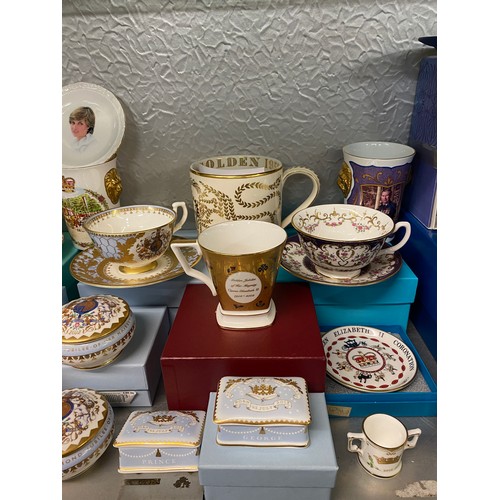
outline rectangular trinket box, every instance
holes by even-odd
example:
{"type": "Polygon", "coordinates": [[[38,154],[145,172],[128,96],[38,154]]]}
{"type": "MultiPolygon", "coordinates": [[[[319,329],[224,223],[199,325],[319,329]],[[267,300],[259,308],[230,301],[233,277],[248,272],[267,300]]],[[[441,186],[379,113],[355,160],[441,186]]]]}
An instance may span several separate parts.
{"type": "Polygon", "coordinates": [[[113,445],[119,449],[119,465],[118,472],[124,473],[187,471],[198,471],[199,454],[206,414],[206,411],[134,411],[129,416],[113,445]]]}
{"type": "Polygon", "coordinates": [[[285,446],[304,447],[309,445],[308,427],[311,422],[311,418],[308,392],[306,381],[300,377],[244,377],[226,376],[220,380],[217,391],[213,420],[217,427],[217,443],[221,445],[266,446],[285,446]]]}

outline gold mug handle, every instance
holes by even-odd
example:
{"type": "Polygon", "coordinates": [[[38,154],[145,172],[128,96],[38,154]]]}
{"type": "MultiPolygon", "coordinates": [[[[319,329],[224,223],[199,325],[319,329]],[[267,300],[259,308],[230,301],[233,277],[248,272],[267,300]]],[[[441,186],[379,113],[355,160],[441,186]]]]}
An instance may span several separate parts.
{"type": "Polygon", "coordinates": [[[191,268],[186,258],[180,248],[194,248],[200,256],[202,253],[201,248],[197,241],[190,241],[182,242],[176,241],[171,243],[170,247],[175,256],[178,260],[185,273],[190,276],[201,281],[208,286],[213,296],[217,295],[216,289],[211,277],[201,271],[191,268]]]}
{"type": "Polygon", "coordinates": [[[342,166],[339,172],[337,179],[337,184],[342,192],[345,199],[346,199],[351,191],[353,178],[352,176],[352,172],[350,168],[346,162],[343,162],[342,166]]]}

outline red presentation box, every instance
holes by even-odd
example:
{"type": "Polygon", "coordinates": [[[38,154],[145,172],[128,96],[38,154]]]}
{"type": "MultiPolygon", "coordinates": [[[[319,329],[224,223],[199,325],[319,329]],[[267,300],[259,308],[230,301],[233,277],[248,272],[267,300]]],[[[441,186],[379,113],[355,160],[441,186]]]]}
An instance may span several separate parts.
{"type": "Polygon", "coordinates": [[[273,295],[277,313],[273,324],[265,328],[242,330],[222,329],[217,323],[215,313],[218,302],[217,297],[212,296],[207,286],[202,284],[188,284],[186,288],[161,356],[161,366],[168,408],[172,410],[205,410],[208,406],[210,392],[215,392],[220,379],[225,376],[236,376],[301,377],[306,380],[309,392],[325,392],[326,360],[312,296],[308,283],[277,283],[273,295]]]}

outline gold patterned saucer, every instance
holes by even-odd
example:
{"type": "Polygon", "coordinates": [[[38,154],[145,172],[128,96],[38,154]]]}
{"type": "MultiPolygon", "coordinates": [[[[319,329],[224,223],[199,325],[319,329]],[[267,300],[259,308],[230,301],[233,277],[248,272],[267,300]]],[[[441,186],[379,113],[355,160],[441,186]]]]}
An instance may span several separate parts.
{"type": "MultiPolygon", "coordinates": [[[[185,273],[170,247],[157,262],[159,264],[152,270],[136,274],[127,274],[120,269],[121,265],[103,257],[98,249],[93,247],[76,255],[70,263],[70,273],[78,281],[85,284],[109,288],[130,288],[144,286],[163,282],[174,278],[185,273]]],[[[196,252],[194,248],[189,247],[182,250],[190,266],[194,267],[201,259],[201,255],[196,252]]],[[[188,241],[182,238],[175,238],[171,241],[188,241]]]]}
{"type": "Polygon", "coordinates": [[[395,275],[400,271],[403,261],[401,255],[397,252],[390,254],[385,254],[377,256],[369,265],[362,269],[360,274],[356,277],[348,278],[336,278],[328,277],[318,272],[315,266],[310,259],[306,256],[305,252],[301,246],[297,235],[293,235],[288,238],[282,255],[281,266],[291,274],[295,276],[310,282],[334,286],[365,286],[379,283],[395,275]]]}

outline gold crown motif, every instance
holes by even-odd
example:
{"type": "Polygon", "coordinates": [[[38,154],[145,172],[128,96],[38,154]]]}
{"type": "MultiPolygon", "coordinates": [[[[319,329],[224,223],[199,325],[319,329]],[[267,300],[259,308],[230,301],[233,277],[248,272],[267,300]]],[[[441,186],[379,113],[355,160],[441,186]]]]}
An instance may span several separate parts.
{"type": "Polygon", "coordinates": [[[270,385],[261,384],[259,385],[251,386],[250,389],[251,387],[252,394],[260,396],[268,396],[274,394],[275,388],[270,385]]]}
{"type": "Polygon", "coordinates": [[[157,423],[168,423],[172,422],[175,418],[175,416],[171,415],[155,415],[157,416],[153,416],[153,421],[157,423]]]}
{"type": "Polygon", "coordinates": [[[75,191],[75,179],[71,177],[68,177],[62,176],[62,190],[69,193],[75,191]]]}

